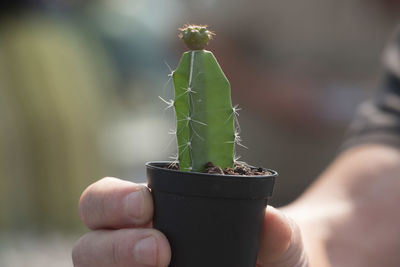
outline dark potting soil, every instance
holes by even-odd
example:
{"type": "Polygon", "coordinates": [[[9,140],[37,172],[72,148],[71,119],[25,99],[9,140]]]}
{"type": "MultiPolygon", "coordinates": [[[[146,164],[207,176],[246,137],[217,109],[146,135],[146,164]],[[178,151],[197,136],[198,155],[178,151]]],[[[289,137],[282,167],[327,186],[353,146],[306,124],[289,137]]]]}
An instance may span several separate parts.
{"type": "MultiPolygon", "coordinates": [[[[267,175],[272,174],[272,173],[260,167],[256,168],[252,168],[241,162],[235,162],[234,167],[235,168],[225,168],[223,171],[222,168],[218,166],[215,166],[212,162],[208,162],[205,166],[205,171],[204,169],[203,173],[213,174],[230,175],[239,175],[250,176],[267,175]]],[[[179,170],[179,166],[175,163],[168,165],[166,168],[174,170],[179,170]]]]}

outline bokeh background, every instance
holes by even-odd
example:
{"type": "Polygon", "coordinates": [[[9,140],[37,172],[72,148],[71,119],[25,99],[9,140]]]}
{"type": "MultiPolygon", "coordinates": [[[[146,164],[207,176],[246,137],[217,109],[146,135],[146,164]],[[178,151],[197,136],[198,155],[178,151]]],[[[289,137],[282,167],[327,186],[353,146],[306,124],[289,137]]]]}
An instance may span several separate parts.
{"type": "Polygon", "coordinates": [[[167,134],[174,126],[174,115],[158,97],[172,98],[172,85],[167,75],[176,67],[184,46],[177,36],[177,29],[185,23],[208,24],[217,34],[208,49],[214,52],[231,83],[233,102],[241,107],[240,118],[243,143],[249,149],[237,148],[241,159],[251,164],[275,169],[280,173],[272,205],[285,205],[297,197],[318,175],[339,151],[357,104],[374,94],[379,87],[381,53],[387,40],[399,21],[400,0],[308,0],[292,1],[270,0],[257,1],[233,0],[94,0],[90,1],[64,0],[21,0],[0,2],[0,266],[9,267],[28,266],[71,266],[70,251],[77,237],[86,231],[80,223],[77,213],[77,205],[80,194],[86,186],[104,176],[113,176],[137,182],[145,182],[144,163],[151,160],[166,160],[176,152],[174,136],[167,134]]]}

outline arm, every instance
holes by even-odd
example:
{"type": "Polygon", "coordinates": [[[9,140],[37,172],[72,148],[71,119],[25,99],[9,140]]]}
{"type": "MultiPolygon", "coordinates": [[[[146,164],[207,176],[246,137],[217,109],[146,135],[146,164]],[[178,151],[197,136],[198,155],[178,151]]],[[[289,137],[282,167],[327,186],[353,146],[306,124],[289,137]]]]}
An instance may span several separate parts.
{"type": "Polygon", "coordinates": [[[298,223],[302,231],[305,247],[310,259],[310,266],[328,266],[327,261],[333,266],[396,266],[400,264],[396,251],[400,249],[398,224],[400,226],[400,214],[396,212],[400,198],[400,152],[393,148],[382,145],[360,145],[342,153],[310,188],[295,202],[283,210],[298,223]]]}

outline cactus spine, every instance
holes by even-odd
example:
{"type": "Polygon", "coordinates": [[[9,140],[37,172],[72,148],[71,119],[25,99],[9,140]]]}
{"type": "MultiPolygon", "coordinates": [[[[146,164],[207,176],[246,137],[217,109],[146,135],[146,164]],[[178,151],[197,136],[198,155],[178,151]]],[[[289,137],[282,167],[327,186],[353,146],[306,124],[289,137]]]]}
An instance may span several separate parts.
{"type": "Polygon", "coordinates": [[[213,35],[205,26],[189,25],[181,30],[181,37],[190,50],[183,54],[177,68],[172,75],[175,95],[174,102],[177,124],[176,132],[178,147],[178,155],[180,170],[202,172],[206,163],[210,162],[222,168],[233,167],[234,160],[235,130],[234,120],[235,110],[232,106],[230,86],[229,82],[221,69],[212,52],[203,49],[213,35]]]}

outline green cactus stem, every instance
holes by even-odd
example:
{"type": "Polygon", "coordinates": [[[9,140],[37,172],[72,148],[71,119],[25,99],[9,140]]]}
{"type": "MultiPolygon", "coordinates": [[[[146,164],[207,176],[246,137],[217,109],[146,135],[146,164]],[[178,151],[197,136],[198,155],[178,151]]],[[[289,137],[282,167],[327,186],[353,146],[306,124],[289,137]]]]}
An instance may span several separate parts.
{"type": "Polygon", "coordinates": [[[174,95],[175,93],[174,104],[176,114],[177,126],[176,132],[178,147],[178,157],[180,170],[202,172],[206,163],[210,162],[222,168],[233,167],[234,162],[235,130],[235,110],[232,106],[230,85],[212,52],[203,50],[213,34],[204,26],[189,25],[182,29],[180,35],[190,50],[184,53],[177,68],[173,73],[174,95]]]}

